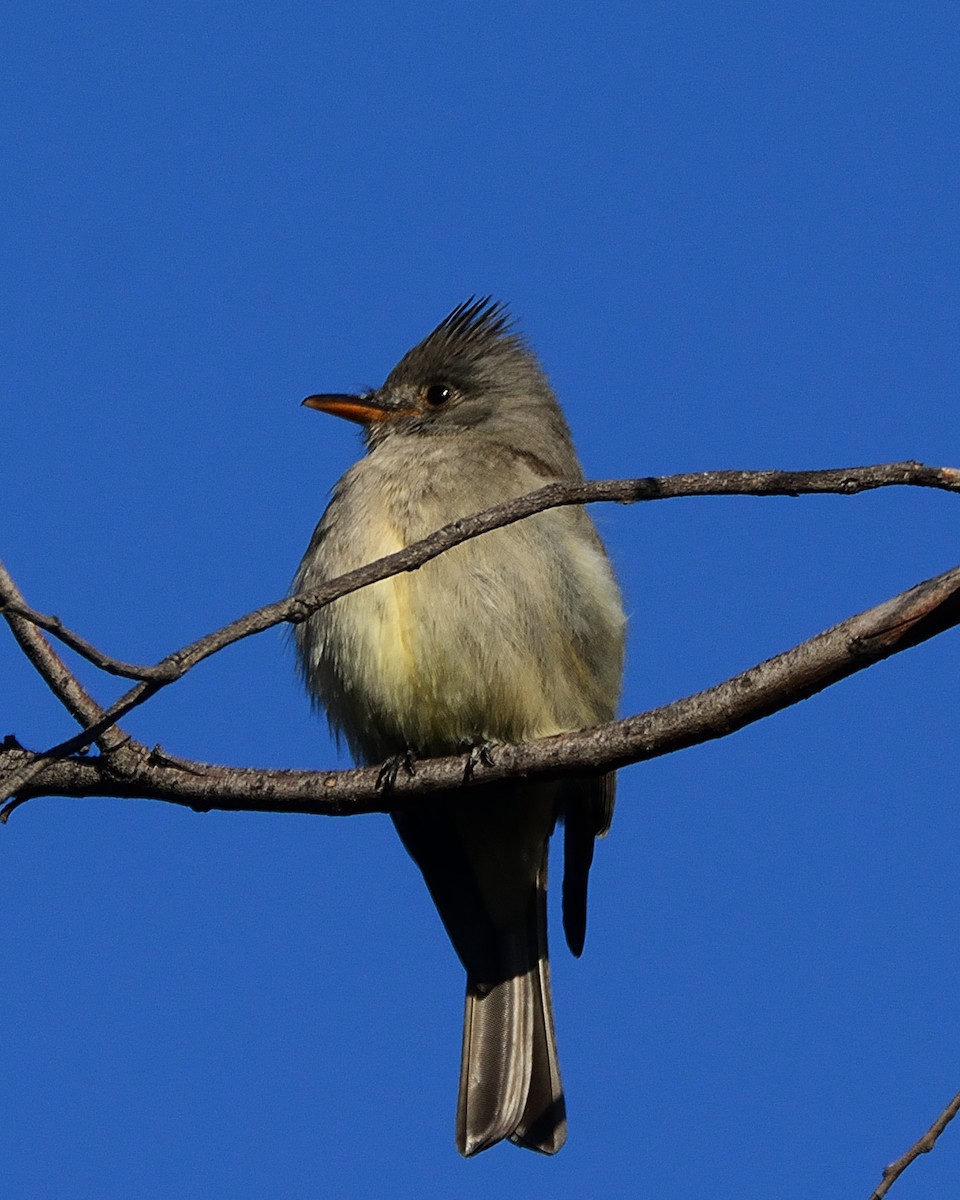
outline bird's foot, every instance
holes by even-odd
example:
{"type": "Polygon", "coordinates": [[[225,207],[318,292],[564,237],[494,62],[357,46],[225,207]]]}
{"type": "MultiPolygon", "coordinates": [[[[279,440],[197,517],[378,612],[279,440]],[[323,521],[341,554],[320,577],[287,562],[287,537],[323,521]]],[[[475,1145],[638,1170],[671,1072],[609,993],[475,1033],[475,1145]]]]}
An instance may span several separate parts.
{"type": "Polygon", "coordinates": [[[390,791],[394,787],[401,768],[402,768],[410,778],[416,776],[416,757],[412,750],[408,749],[387,760],[380,769],[375,786],[376,790],[390,791]]]}
{"type": "Polygon", "coordinates": [[[478,742],[462,742],[462,749],[469,752],[464,767],[463,784],[469,783],[472,779],[478,766],[484,766],[491,767],[495,765],[494,750],[496,743],[485,740],[478,742]]]}

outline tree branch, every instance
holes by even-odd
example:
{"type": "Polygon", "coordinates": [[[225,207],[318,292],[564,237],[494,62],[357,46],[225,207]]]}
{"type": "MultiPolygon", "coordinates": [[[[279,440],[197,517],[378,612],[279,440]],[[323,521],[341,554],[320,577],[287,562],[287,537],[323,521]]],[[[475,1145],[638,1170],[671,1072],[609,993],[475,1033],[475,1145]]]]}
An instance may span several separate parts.
{"type": "Polygon", "coordinates": [[[630,503],[668,499],[728,495],[797,497],[803,494],[851,495],[890,486],[913,486],[960,492],[960,469],[928,466],[912,461],[891,464],[812,471],[720,471],[567,484],[552,484],[445,526],[409,547],[326,583],[322,588],[268,604],[172,653],[155,665],[134,665],[109,656],[63,624],[61,620],[0,594],[0,613],[25,619],[51,634],[104,672],[138,681],[166,685],[179,678],[200,661],[231,644],[282,623],[298,624],[334,599],[401,572],[414,570],[456,545],[554,507],[600,502],[630,503]]]}
{"type": "MultiPolygon", "coordinates": [[[[321,588],[284,599],[262,607],[172,653],[153,666],[134,666],[104,654],[58,620],[27,606],[19,592],[0,596],[0,612],[10,621],[28,621],[48,631],[104,671],[140,681],[74,737],[49,750],[48,757],[62,758],[109,734],[111,726],[199,663],[227,646],[283,623],[297,624],[337,598],[401,572],[413,570],[460,543],[554,507],[608,501],[625,503],[697,496],[835,494],[850,495],[887,486],[918,486],[960,492],[960,469],[926,466],[912,460],[893,464],[809,471],[720,471],[564,485],[555,483],[480,513],[453,522],[411,546],[324,584],[321,588]]],[[[10,796],[46,767],[39,760],[28,772],[26,766],[0,789],[0,801],[10,796]]]]}
{"type": "Polygon", "coordinates": [[[43,765],[43,779],[26,781],[0,815],[4,821],[18,804],[40,795],[136,797],[161,800],[204,810],[289,811],[330,815],[390,810],[418,795],[501,782],[509,778],[551,778],[575,771],[606,771],[659,756],[726,735],[793,704],[877,662],[960,624],[960,565],[842,623],[714,687],[649,712],[594,728],[553,736],[522,745],[496,746],[492,762],[468,767],[469,755],[420,761],[412,778],[400,773],[388,792],[378,788],[377,768],[325,772],[260,770],[168,759],[161,751],[129,746],[120,762],[112,753],[93,758],[56,759],[9,744],[0,749],[0,766],[16,773],[43,765]]]}
{"type": "Polygon", "coordinates": [[[28,656],[61,700],[84,726],[80,733],[15,768],[0,787],[0,800],[16,796],[26,798],[27,788],[54,763],[83,750],[95,741],[115,758],[144,760],[145,746],[133,743],[115,727],[116,722],[208,657],[231,644],[282,623],[298,624],[331,601],[402,571],[413,570],[455,545],[553,507],[599,501],[623,502],[710,495],[796,495],[816,493],[852,494],[881,487],[911,485],[960,492],[960,470],[906,462],[873,466],[797,472],[769,471],[724,471],[565,485],[553,484],[480,513],[453,522],[414,545],[326,583],[321,588],[269,604],[181,648],[152,667],[133,666],[106,655],[59,620],[29,607],[5,570],[0,578],[0,608],[28,656]],[[139,681],[106,710],[97,706],[38,632],[42,627],[103,670],[139,681]]]}
{"type": "Polygon", "coordinates": [[[896,1180],[911,1163],[922,1154],[927,1153],[932,1149],[941,1134],[960,1110],[960,1093],[958,1093],[941,1113],[927,1132],[901,1157],[883,1169],[881,1183],[870,1196],[870,1200],[882,1200],[896,1180]]]}

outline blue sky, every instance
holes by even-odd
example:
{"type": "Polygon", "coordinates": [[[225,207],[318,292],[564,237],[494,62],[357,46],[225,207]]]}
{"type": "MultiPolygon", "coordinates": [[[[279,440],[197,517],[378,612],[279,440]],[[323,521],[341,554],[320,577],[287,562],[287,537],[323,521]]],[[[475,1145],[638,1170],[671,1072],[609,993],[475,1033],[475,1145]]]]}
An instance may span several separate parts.
{"type": "MultiPolygon", "coordinates": [[[[298,408],[306,393],[376,385],[406,348],[472,292],[507,300],[545,362],[592,478],[715,468],[837,466],[911,458],[958,465],[958,25],[955,5],[934,3],[607,5],[189,5],[7,4],[3,96],[0,554],[30,600],[124,659],[148,661],[284,592],[333,483],[361,450],[353,427],[298,408]]],[[[956,637],[953,632],[726,740],[622,772],[615,829],[597,853],[586,954],[572,962],[554,925],[554,990],[571,1137],[555,1161],[501,1147],[465,1163],[452,1147],[462,999],[462,975],[422,885],[385,819],[208,814],[121,800],[35,800],[0,831],[3,1037],[0,1041],[0,1141],[7,1195],[47,1200],[357,1196],[864,1197],[960,1086],[956,637]]],[[[690,500],[594,512],[621,575],[631,622],[625,714],[701,689],[957,562],[958,508],[951,496],[899,490],[852,498],[690,500]]],[[[183,755],[246,765],[312,767],[343,763],[299,689],[287,642],[276,632],[227,650],[131,719],[135,736],[183,755]]],[[[9,639],[0,639],[0,731],[42,748],[73,729],[9,639]]],[[[960,1134],[953,1130],[895,1186],[897,1200],[946,1196],[960,1181],[960,1134]]],[[[114,686],[80,670],[103,701],[114,686]]]]}

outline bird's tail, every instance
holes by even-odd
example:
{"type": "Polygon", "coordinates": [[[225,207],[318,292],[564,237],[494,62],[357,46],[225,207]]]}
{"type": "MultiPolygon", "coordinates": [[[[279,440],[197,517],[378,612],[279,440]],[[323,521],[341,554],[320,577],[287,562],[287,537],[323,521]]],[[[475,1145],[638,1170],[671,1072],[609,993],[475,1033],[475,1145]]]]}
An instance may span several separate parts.
{"type": "Polygon", "coordinates": [[[546,936],[546,858],[532,893],[525,920],[503,931],[500,944],[502,959],[495,983],[486,983],[468,975],[457,1121],[457,1144],[462,1155],[474,1155],[506,1137],[522,1146],[550,1154],[557,1152],[566,1139],[566,1113],[555,1042],[546,936]]]}

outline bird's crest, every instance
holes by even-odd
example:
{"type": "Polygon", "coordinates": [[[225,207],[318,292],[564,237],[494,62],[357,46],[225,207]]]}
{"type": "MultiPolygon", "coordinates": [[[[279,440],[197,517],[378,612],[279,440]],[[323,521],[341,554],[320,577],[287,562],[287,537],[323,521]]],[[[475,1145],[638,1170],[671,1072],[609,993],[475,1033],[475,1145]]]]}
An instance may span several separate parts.
{"type": "Polygon", "coordinates": [[[523,336],[516,329],[506,305],[486,297],[471,297],[451,311],[430,334],[404,356],[391,375],[393,379],[414,377],[450,369],[470,370],[491,359],[533,358],[523,336]]]}
{"type": "Polygon", "coordinates": [[[508,339],[518,343],[523,340],[514,330],[514,321],[505,304],[493,300],[491,296],[471,297],[450,312],[422,344],[441,342],[460,349],[466,349],[479,343],[483,348],[488,348],[491,342],[508,339]]]}

